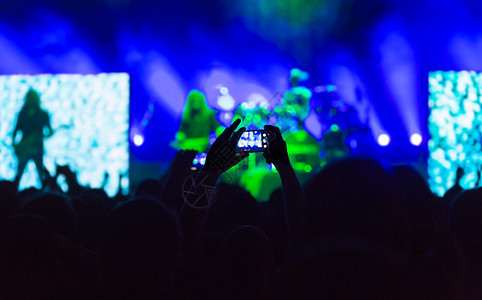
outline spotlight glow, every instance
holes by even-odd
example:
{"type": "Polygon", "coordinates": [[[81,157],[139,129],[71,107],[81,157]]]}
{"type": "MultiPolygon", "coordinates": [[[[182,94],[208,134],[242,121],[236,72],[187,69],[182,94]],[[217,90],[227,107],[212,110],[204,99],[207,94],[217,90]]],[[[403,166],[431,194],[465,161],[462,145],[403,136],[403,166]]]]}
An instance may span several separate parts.
{"type": "Polygon", "coordinates": [[[390,142],[390,136],[388,134],[382,133],[384,134],[380,134],[377,139],[379,145],[382,146],[387,146],[390,142]]]}
{"type": "Polygon", "coordinates": [[[141,146],[144,142],[144,138],[143,136],[139,134],[135,134],[133,138],[133,141],[136,146],[141,146]]]}
{"type": "Polygon", "coordinates": [[[418,146],[422,143],[422,136],[420,134],[416,133],[415,133],[411,135],[410,140],[410,141],[413,145],[418,146]]]}
{"type": "Polygon", "coordinates": [[[235,101],[233,97],[231,95],[227,94],[218,97],[218,105],[225,111],[229,111],[233,109],[235,105],[235,101]]]}
{"type": "Polygon", "coordinates": [[[227,87],[221,87],[220,90],[219,90],[222,95],[226,95],[230,92],[229,91],[227,87]]]}

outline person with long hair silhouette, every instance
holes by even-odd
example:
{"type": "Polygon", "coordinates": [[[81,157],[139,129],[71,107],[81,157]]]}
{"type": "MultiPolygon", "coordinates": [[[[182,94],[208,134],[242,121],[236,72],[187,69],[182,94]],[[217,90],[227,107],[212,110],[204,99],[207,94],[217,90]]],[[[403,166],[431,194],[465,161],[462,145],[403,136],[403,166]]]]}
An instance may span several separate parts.
{"type": "Polygon", "coordinates": [[[52,135],[53,131],[50,124],[49,114],[40,107],[40,96],[34,89],[30,89],[26,94],[24,104],[17,116],[17,122],[13,134],[13,145],[18,162],[17,169],[17,173],[14,182],[17,188],[25,168],[30,159],[33,159],[42,183],[47,175],[43,163],[44,148],[43,139],[52,135]],[[21,132],[21,137],[18,133],[21,132]]]}
{"type": "Polygon", "coordinates": [[[193,89],[188,94],[178,133],[176,135],[176,140],[172,145],[176,148],[182,150],[195,150],[201,152],[207,152],[210,146],[209,141],[210,133],[213,132],[220,133],[222,129],[220,124],[216,119],[216,114],[214,110],[210,109],[207,103],[205,94],[200,91],[193,89]]]}

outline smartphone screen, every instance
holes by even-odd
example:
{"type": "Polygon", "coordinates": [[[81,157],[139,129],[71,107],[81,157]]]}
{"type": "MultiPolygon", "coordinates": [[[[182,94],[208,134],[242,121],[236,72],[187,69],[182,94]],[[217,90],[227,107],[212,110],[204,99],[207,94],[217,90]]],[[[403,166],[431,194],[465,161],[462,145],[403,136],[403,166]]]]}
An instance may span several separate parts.
{"type": "Polygon", "coordinates": [[[265,130],[248,130],[243,133],[238,142],[237,147],[237,152],[262,152],[266,150],[268,146],[267,138],[267,134],[265,130]]]}
{"type": "Polygon", "coordinates": [[[198,153],[195,157],[192,163],[191,168],[193,170],[201,169],[204,166],[206,158],[207,153],[198,153]]]}

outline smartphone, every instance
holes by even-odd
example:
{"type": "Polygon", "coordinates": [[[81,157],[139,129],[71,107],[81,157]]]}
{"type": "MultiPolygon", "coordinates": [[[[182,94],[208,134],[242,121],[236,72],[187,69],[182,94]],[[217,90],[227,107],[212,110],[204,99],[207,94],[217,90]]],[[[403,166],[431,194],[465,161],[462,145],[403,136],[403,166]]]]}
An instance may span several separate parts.
{"type": "Polygon", "coordinates": [[[195,157],[193,161],[191,166],[191,170],[196,170],[200,169],[204,166],[206,158],[207,153],[198,153],[195,157]]]}
{"type": "Polygon", "coordinates": [[[243,133],[238,142],[237,147],[237,152],[262,152],[268,149],[268,133],[264,130],[248,130],[243,133]]]}

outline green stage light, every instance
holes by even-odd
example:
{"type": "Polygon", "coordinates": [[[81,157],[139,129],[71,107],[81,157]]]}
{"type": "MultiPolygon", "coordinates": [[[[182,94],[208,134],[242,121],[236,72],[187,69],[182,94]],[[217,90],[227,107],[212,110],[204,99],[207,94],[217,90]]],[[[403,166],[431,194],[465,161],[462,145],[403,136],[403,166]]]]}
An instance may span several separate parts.
{"type": "Polygon", "coordinates": [[[334,132],[338,132],[340,129],[338,125],[337,124],[333,124],[332,126],[331,124],[330,130],[334,132]]]}

